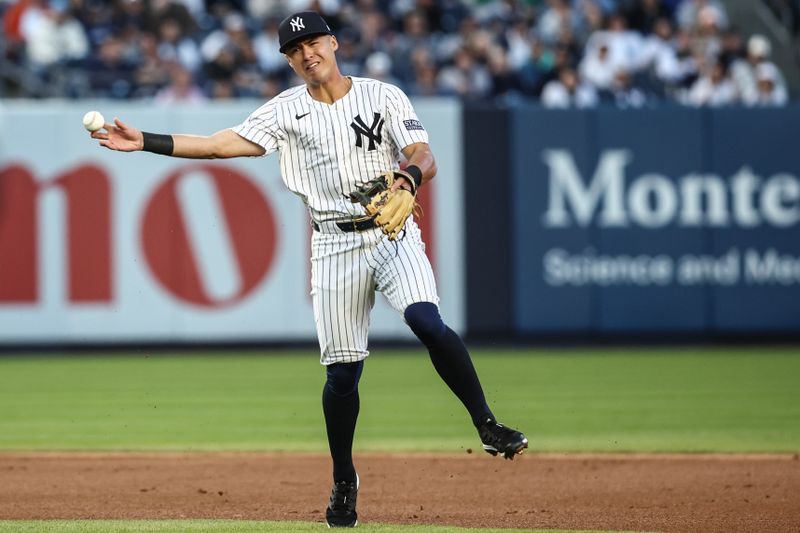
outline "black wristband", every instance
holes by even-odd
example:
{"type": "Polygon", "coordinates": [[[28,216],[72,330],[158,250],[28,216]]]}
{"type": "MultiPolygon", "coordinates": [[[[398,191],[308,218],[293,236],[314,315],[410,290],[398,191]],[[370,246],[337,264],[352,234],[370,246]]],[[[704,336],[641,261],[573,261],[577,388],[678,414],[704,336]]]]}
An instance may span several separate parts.
{"type": "Polygon", "coordinates": [[[416,189],[420,186],[422,182],[422,171],[418,166],[414,165],[409,165],[404,169],[413,179],[415,183],[416,189]]]}
{"type": "Polygon", "coordinates": [[[172,156],[174,149],[174,141],[171,135],[149,133],[147,132],[142,132],[143,136],[143,146],[142,150],[158,154],[172,156]]]}

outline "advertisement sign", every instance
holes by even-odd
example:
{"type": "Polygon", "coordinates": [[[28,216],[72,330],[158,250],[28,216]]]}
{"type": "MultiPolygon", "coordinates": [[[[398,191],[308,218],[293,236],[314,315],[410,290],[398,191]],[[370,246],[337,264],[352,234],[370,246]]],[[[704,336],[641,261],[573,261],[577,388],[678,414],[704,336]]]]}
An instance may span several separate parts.
{"type": "MultiPolygon", "coordinates": [[[[200,161],[165,157],[147,153],[126,154],[102,149],[82,128],[80,120],[86,110],[94,108],[147,131],[208,134],[239,123],[260,104],[240,102],[210,106],[155,108],[151,106],[110,102],[90,102],[80,104],[19,103],[0,109],[0,343],[51,343],[215,341],[312,341],[316,339],[310,295],[309,218],[302,201],[287,191],[280,178],[277,154],[264,158],[200,161]]],[[[426,101],[417,103],[417,112],[429,131],[440,172],[421,197],[426,217],[420,222],[436,272],[446,269],[449,275],[438,278],[443,313],[455,328],[462,328],[461,249],[459,200],[436,193],[439,188],[458,189],[452,185],[459,180],[461,154],[449,128],[461,118],[456,102],[426,101]]],[[[413,338],[400,316],[379,296],[374,313],[372,339],[413,338]]]]}
{"type": "Polygon", "coordinates": [[[704,110],[674,108],[631,111],[604,109],[590,112],[523,109],[513,114],[513,181],[516,225],[514,267],[517,290],[516,325],[519,331],[648,332],[703,332],[796,331],[800,326],[800,233],[800,166],[793,154],[792,141],[800,132],[800,110],[704,110]]]}

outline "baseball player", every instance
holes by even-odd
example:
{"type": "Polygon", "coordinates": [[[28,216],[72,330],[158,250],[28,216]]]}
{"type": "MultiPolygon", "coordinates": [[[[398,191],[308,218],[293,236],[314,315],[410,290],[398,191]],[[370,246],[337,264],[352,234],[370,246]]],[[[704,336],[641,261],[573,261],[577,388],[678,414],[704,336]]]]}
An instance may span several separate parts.
{"type": "Polygon", "coordinates": [[[127,152],[141,150],[177,157],[206,158],[259,157],[279,151],[282,177],[286,186],[306,203],[312,224],[312,299],[322,362],[328,376],[323,389],[322,402],[333,468],[333,488],[325,516],[330,527],[352,527],[357,524],[356,501],[359,483],[352,456],[352,446],[359,406],[358,385],[366,356],[369,318],[376,291],[382,292],[429,351],[434,368],[467,409],[486,451],[510,459],[528,447],[524,434],[498,423],[488,406],[469,355],[460,337],[441,320],[432,268],[424,252],[424,244],[412,213],[416,189],[434,177],[437,171],[427,134],[405,94],[397,87],[374,80],[342,75],[336,62],[337,39],[317,12],[307,11],[288,16],[279,26],[279,48],[296,74],[305,82],[274,97],[236,126],[208,136],[167,135],[142,132],[116,119],[90,135],[106,148],[127,152]],[[385,176],[384,188],[363,185],[375,176],[385,176]],[[399,169],[400,154],[408,161],[403,171],[399,169]]]}

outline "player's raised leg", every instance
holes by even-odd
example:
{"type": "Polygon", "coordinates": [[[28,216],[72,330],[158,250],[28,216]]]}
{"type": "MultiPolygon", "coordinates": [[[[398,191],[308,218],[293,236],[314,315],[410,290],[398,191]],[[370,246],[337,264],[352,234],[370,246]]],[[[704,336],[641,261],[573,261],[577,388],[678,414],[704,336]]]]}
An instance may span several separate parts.
{"type": "Polygon", "coordinates": [[[394,245],[385,245],[386,249],[381,256],[385,259],[378,277],[378,286],[385,294],[393,307],[402,313],[407,324],[428,349],[431,360],[438,374],[467,409],[482,441],[484,450],[493,455],[501,455],[510,460],[529,446],[527,438],[520,432],[498,423],[487,404],[481,385],[470,356],[460,336],[443,322],[437,305],[438,299],[432,268],[426,255],[419,230],[413,220],[406,224],[406,236],[394,245]]]}
{"type": "Polygon", "coordinates": [[[478,377],[470,356],[460,336],[445,324],[442,320],[437,306],[429,302],[418,302],[408,306],[404,313],[405,320],[417,336],[428,349],[431,360],[437,372],[468,410],[477,429],[485,451],[493,455],[500,454],[510,460],[529,446],[527,439],[521,432],[498,423],[488,406],[478,377]]]}

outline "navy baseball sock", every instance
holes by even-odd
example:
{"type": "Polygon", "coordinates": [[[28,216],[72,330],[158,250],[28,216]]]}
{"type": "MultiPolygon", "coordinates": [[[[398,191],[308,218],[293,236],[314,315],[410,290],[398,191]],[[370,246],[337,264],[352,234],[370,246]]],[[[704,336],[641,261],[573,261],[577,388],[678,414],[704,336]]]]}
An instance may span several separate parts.
{"type": "Polygon", "coordinates": [[[431,360],[438,374],[465,406],[476,426],[485,421],[488,416],[494,418],[488,406],[478,377],[468,352],[461,338],[442,321],[437,306],[429,302],[417,302],[405,309],[404,318],[412,330],[428,349],[431,360]]]}
{"type": "Polygon", "coordinates": [[[357,479],[352,457],[352,447],[355,428],[360,405],[358,390],[358,384],[363,368],[363,360],[355,363],[339,363],[328,365],[326,370],[327,378],[322,397],[323,408],[330,451],[333,462],[333,476],[334,482],[345,481],[353,482],[357,479]]]}

